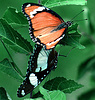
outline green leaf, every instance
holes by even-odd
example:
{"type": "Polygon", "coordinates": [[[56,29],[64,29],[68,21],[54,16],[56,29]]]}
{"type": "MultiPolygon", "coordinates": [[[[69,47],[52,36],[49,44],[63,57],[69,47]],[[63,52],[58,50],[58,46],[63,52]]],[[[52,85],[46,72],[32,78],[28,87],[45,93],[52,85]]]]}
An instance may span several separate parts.
{"type": "Polygon", "coordinates": [[[88,2],[85,0],[42,0],[41,3],[43,5],[47,7],[53,7],[67,5],[84,5],[88,2]]]}
{"type": "Polygon", "coordinates": [[[0,100],[9,100],[8,97],[8,96],[5,89],[2,87],[0,87],[0,100]]]}
{"type": "Polygon", "coordinates": [[[13,26],[13,28],[25,27],[28,26],[28,22],[26,18],[22,13],[17,11],[18,10],[12,7],[8,7],[4,14],[3,18],[6,19],[9,24],[13,26]]]}
{"type": "Polygon", "coordinates": [[[65,95],[62,91],[58,90],[57,91],[55,90],[53,91],[51,91],[49,92],[50,96],[51,99],[49,100],[66,100],[66,96],[65,95]]]}
{"type": "MultiPolygon", "coordinates": [[[[79,84],[72,80],[67,80],[66,78],[62,77],[57,77],[45,83],[43,87],[48,90],[51,91],[55,90],[59,90],[65,93],[70,93],[76,90],[77,89],[81,88],[82,87],[84,86],[80,84],[79,84]]],[[[34,94],[33,97],[34,98],[38,97],[42,97],[42,95],[39,91],[38,93],[34,94]]]]}
{"type": "Polygon", "coordinates": [[[1,36],[3,41],[12,49],[17,52],[21,53],[28,54],[31,52],[32,52],[32,47],[29,42],[25,39],[16,31],[3,19],[0,19],[0,36],[1,36]]]}
{"type": "Polygon", "coordinates": [[[12,65],[15,70],[24,78],[25,77],[22,73],[21,71],[14,62],[11,62],[12,65]]]}
{"type": "Polygon", "coordinates": [[[73,80],[67,80],[66,78],[62,77],[57,77],[45,83],[43,87],[46,89],[51,90],[49,91],[58,90],[63,91],[65,93],[70,93],[76,90],[77,89],[82,88],[80,87],[84,87],[82,85],[77,83],[73,80]]]}
{"type": "Polygon", "coordinates": [[[68,28],[66,35],[59,43],[59,44],[66,45],[79,48],[80,49],[84,49],[85,47],[79,43],[79,40],[81,36],[77,30],[78,24],[74,24],[76,25],[72,25],[72,26],[68,28]]]}
{"type": "Polygon", "coordinates": [[[80,97],[79,95],[78,100],[95,100],[95,89],[93,89],[89,91],[85,93],[83,93],[80,97]]]}
{"type": "Polygon", "coordinates": [[[5,73],[10,76],[20,81],[24,80],[22,78],[15,69],[13,65],[12,67],[13,63],[12,65],[13,61],[12,63],[6,58],[4,60],[0,62],[0,72],[1,70],[4,74],[5,73]]]}
{"type": "Polygon", "coordinates": [[[59,90],[55,91],[57,90],[52,91],[48,91],[42,87],[39,88],[39,89],[41,93],[44,97],[42,97],[46,100],[66,100],[66,97],[64,93],[59,90]]]}
{"type": "Polygon", "coordinates": [[[78,26],[77,22],[76,24],[72,24],[72,26],[70,28],[69,26],[67,32],[71,32],[72,34],[72,31],[76,32],[78,27],[78,26]]]}
{"type": "Polygon", "coordinates": [[[33,94],[32,98],[43,97],[43,96],[39,91],[35,94],[33,94]]]}
{"type": "Polygon", "coordinates": [[[41,94],[44,95],[45,100],[50,100],[51,99],[49,94],[48,94],[47,90],[40,86],[40,88],[39,89],[41,94]]]}
{"type": "Polygon", "coordinates": [[[26,100],[45,100],[42,98],[36,98],[34,99],[23,99],[26,100]]]}
{"type": "Polygon", "coordinates": [[[79,67],[78,74],[78,79],[82,78],[86,73],[87,72],[92,70],[93,71],[94,70],[95,72],[95,67],[94,69],[95,65],[95,56],[88,58],[87,60],[82,63],[79,67]]]}

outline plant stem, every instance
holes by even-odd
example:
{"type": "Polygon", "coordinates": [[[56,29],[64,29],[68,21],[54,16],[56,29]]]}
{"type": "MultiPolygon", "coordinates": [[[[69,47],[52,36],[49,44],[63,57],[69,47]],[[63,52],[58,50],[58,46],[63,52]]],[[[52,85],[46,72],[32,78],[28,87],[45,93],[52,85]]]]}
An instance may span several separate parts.
{"type": "Polygon", "coordinates": [[[0,39],[3,45],[9,56],[12,61],[13,62],[14,62],[10,54],[3,41],[1,40],[3,39],[0,39]]]}
{"type": "Polygon", "coordinates": [[[32,90],[30,93],[30,98],[32,98],[32,90]]]}
{"type": "Polygon", "coordinates": [[[38,4],[42,3],[40,1],[40,0],[38,0],[38,4]]]}

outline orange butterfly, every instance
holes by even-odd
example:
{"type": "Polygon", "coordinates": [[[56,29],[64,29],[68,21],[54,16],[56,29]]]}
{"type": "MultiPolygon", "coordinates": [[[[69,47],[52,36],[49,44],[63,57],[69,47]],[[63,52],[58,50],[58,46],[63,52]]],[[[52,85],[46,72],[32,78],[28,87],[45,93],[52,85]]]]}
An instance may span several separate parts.
{"type": "Polygon", "coordinates": [[[26,3],[24,4],[23,4],[22,8],[23,12],[27,18],[29,22],[29,26],[30,34],[31,39],[38,44],[42,45],[40,46],[45,46],[46,49],[50,49],[55,47],[55,46],[65,35],[65,33],[67,29],[67,28],[73,23],[69,21],[65,22],[63,20],[58,14],[48,8],[38,4],[30,3],[26,3]]]}

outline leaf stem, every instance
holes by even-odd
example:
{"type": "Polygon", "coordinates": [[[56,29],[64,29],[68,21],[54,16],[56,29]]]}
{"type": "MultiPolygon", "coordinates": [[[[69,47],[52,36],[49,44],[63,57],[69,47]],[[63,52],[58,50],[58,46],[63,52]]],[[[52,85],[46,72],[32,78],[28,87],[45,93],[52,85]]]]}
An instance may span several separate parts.
{"type": "Polygon", "coordinates": [[[32,98],[32,90],[30,93],[30,98],[32,98]]]}
{"type": "Polygon", "coordinates": [[[38,4],[42,3],[40,1],[40,0],[38,0],[38,4]]]}
{"type": "Polygon", "coordinates": [[[3,41],[2,40],[1,38],[0,40],[2,43],[9,56],[12,61],[13,62],[14,62],[10,54],[3,41]]]}
{"type": "MultiPolygon", "coordinates": [[[[0,37],[0,40],[8,54],[13,63],[14,63],[14,61],[12,57],[4,43],[1,38],[3,37],[0,37]]],[[[18,73],[21,77],[23,79],[24,78],[22,73],[18,67],[16,69],[13,65],[13,67],[18,73]],[[19,71],[18,72],[18,70],[19,70],[19,71]]],[[[17,65],[16,64],[16,66],[17,66],[17,65]]]]}

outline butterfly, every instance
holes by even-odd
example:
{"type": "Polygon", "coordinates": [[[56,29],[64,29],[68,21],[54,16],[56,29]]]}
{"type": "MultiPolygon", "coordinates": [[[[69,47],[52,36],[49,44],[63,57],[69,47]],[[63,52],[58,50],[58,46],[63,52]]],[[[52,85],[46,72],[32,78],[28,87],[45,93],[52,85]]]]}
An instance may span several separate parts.
{"type": "Polygon", "coordinates": [[[23,3],[22,10],[22,11],[27,18],[29,23],[29,31],[31,39],[38,44],[40,44],[40,45],[45,47],[45,49],[49,49],[54,48],[61,39],[64,38],[66,31],[68,28],[68,27],[73,23],[69,21],[65,22],[64,21],[57,13],[46,7],[38,4],[32,3],[25,3],[24,5],[23,3]]]}
{"type": "Polygon", "coordinates": [[[18,89],[17,94],[18,97],[23,97],[34,90],[34,88],[38,86],[42,81],[51,71],[52,70],[56,68],[57,64],[57,58],[58,54],[57,53],[54,49],[46,50],[41,46],[36,44],[33,52],[30,57],[28,64],[28,66],[25,80],[23,82],[18,89]]]}

